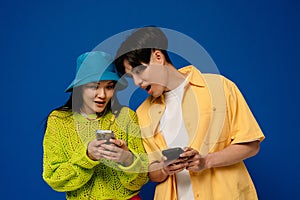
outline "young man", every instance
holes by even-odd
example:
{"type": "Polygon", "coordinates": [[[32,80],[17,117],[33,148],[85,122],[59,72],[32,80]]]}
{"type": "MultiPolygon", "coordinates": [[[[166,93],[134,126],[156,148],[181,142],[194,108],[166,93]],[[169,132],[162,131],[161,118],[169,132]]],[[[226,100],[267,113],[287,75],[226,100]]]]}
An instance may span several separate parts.
{"type": "Polygon", "coordinates": [[[193,66],[188,66],[177,70],[173,65],[167,53],[168,41],[166,35],[157,27],[145,27],[136,30],[122,43],[118,51],[115,63],[120,74],[126,74],[132,77],[136,85],[147,91],[150,96],[140,105],[137,111],[142,132],[143,142],[149,158],[149,176],[151,181],[158,182],[155,193],[155,199],[161,200],[170,199],[210,199],[214,200],[219,199],[225,200],[240,199],[246,199],[253,200],[258,198],[254,185],[244,164],[244,160],[257,154],[264,136],[242,95],[234,83],[222,76],[210,74],[203,74],[193,66]],[[179,158],[169,161],[161,152],[170,147],[182,147],[184,151],[179,158]]]}

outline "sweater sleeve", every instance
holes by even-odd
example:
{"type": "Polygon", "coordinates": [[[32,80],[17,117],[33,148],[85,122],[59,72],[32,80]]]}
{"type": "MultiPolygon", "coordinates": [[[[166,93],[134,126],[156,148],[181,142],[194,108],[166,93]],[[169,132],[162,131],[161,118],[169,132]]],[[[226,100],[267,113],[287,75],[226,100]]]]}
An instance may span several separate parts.
{"type": "Polygon", "coordinates": [[[127,127],[124,130],[128,133],[125,133],[127,138],[127,146],[134,156],[134,160],[132,164],[126,167],[121,165],[118,166],[119,169],[118,174],[119,178],[122,183],[127,189],[134,190],[139,190],[143,185],[147,183],[148,179],[148,162],[147,155],[143,146],[141,138],[140,128],[139,128],[137,116],[135,112],[127,108],[125,110],[124,107],[121,113],[120,113],[118,122],[119,126],[127,127]]]}
{"type": "Polygon", "coordinates": [[[62,192],[70,191],[75,190],[81,187],[90,180],[94,172],[94,168],[100,161],[94,161],[88,158],[86,154],[86,150],[82,144],[79,138],[73,137],[69,137],[73,129],[75,134],[75,130],[73,123],[68,122],[69,118],[65,117],[64,118],[56,116],[52,114],[48,118],[47,125],[44,137],[43,146],[44,150],[43,161],[43,178],[54,190],[62,192]],[[65,151],[65,146],[73,144],[74,151],[65,151]]]}

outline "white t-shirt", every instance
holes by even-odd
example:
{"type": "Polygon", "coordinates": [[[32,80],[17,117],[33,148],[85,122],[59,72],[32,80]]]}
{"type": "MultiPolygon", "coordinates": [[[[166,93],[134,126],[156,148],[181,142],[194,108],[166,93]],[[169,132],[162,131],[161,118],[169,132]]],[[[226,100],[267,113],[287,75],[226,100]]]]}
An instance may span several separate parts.
{"type": "MultiPolygon", "coordinates": [[[[187,78],[182,84],[173,90],[169,91],[170,92],[165,93],[165,98],[166,108],[164,113],[160,121],[160,128],[167,144],[168,148],[175,147],[186,147],[188,144],[188,135],[184,123],[182,113],[182,99],[184,91],[184,87],[186,83],[187,78]]],[[[176,174],[178,197],[179,200],[192,200],[194,199],[189,172],[190,171],[184,170],[176,174]]]]}

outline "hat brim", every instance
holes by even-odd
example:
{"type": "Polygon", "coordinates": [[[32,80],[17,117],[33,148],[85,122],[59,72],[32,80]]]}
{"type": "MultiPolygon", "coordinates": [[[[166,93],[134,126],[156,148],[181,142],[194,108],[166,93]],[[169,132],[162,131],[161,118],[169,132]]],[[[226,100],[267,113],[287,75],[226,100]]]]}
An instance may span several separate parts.
{"type": "Polygon", "coordinates": [[[76,77],[66,89],[65,92],[72,92],[72,91],[74,87],[78,87],[92,82],[107,81],[109,80],[116,81],[118,86],[118,89],[121,90],[127,87],[128,84],[126,80],[127,79],[121,78],[115,73],[111,72],[106,72],[102,74],[101,75],[97,74],[92,75],[80,80],[77,80],[76,77]]]}

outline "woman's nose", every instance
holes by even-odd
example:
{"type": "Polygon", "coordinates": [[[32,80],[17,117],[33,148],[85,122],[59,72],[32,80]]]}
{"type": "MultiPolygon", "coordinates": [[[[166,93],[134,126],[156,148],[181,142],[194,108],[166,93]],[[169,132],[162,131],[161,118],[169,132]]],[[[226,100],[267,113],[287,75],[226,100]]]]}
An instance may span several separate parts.
{"type": "Polygon", "coordinates": [[[98,88],[96,91],[96,97],[103,98],[105,98],[106,94],[105,95],[105,90],[102,88],[98,88]]]}

